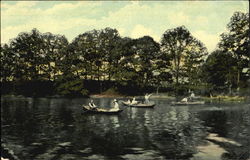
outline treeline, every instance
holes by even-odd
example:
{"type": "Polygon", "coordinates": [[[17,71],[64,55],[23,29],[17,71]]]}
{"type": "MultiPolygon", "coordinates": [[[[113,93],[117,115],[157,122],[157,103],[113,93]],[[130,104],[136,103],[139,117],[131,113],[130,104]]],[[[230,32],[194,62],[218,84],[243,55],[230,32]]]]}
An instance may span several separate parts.
{"type": "Polygon", "coordinates": [[[203,43],[197,39],[183,26],[166,30],[163,34],[159,44],[151,36],[146,36],[136,39],[132,39],[128,37],[121,37],[116,29],[108,28],[100,30],[92,30],[79,35],[70,43],[65,36],[48,33],[40,33],[36,28],[28,33],[21,33],[7,44],[1,45],[1,79],[2,87],[1,89],[3,94],[11,93],[16,94],[37,95],[56,94],[69,96],[70,95],[77,96],[88,95],[92,93],[100,93],[109,89],[125,94],[137,94],[145,92],[160,91],[167,91],[174,94],[185,94],[189,89],[209,94],[214,92],[218,93],[225,92],[227,93],[238,88],[245,88],[249,87],[247,83],[248,75],[242,72],[243,68],[249,68],[249,13],[236,12],[232,17],[227,27],[229,32],[223,33],[217,50],[209,55],[203,43]]]}

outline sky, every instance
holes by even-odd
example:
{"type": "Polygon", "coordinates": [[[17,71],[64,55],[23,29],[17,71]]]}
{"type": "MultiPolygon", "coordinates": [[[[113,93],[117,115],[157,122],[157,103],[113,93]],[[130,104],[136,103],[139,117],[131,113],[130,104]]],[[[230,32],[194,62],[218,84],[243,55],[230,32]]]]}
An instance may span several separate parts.
{"type": "Polygon", "coordinates": [[[184,25],[190,31],[193,36],[203,42],[210,53],[214,50],[220,39],[220,34],[227,31],[226,26],[229,22],[234,12],[238,11],[245,12],[249,12],[248,1],[1,1],[1,43],[9,43],[11,39],[15,38],[21,32],[30,32],[33,28],[37,28],[41,33],[49,32],[66,36],[70,42],[78,35],[94,29],[103,29],[108,27],[117,29],[122,37],[138,38],[147,35],[153,37],[155,41],[159,42],[164,32],[169,29],[184,25]]]}

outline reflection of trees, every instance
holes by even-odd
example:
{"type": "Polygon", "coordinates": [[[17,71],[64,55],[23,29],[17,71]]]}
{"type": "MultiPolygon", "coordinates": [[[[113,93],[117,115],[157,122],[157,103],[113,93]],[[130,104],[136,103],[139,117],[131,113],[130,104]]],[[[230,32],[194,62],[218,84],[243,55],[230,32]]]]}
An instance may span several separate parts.
{"type": "Polygon", "coordinates": [[[28,99],[18,99],[10,101],[8,100],[3,100],[2,105],[1,103],[2,112],[1,117],[3,126],[4,125],[9,125],[9,127],[3,129],[3,136],[15,136],[20,137],[21,142],[26,144],[30,143],[30,138],[37,138],[36,133],[39,128],[38,124],[38,120],[36,119],[34,114],[32,110],[34,104],[32,99],[26,98],[28,99]]]}
{"type": "Polygon", "coordinates": [[[221,136],[226,136],[228,127],[227,126],[227,122],[228,118],[224,111],[214,111],[212,112],[202,112],[200,113],[200,117],[203,121],[204,120],[206,126],[211,127],[211,128],[210,132],[214,133],[218,133],[221,136]]]}
{"type": "Polygon", "coordinates": [[[196,146],[201,140],[205,133],[202,126],[200,121],[196,118],[194,114],[190,114],[188,108],[186,107],[179,109],[174,108],[176,107],[167,107],[163,113],[163,111],[156,113],[157,115],[152,116],[151,122],[153,122],[150,127],[148,127],[151,133],[149,138],[152,140],[152,146],[156,149],[160,151],[167,159],[185,159],[192,156],[192,154],[196,152],[196,146]]]}
{"type": "MultiPolygon", "coordinates": [[[[26,100],[5,101],[1,102],[2,120],[1,124],[5,126],[10,125],[12,127],[5,127],[2,135],[5,140],[9,140],[7,136],[11,136],[15,138],[11,143],[18,144],[25,148],[27,154],[23,156],[24,149],[19,150],[20,158],[27,159],[35,158],[40,154],[54,149],[59,143],[66,142],[70,142],[70,154],[78,154],[83,149],[90,148],[89,154],[100,154],[106,156],[111,159],[117,159],[124,154],[135,154],[132,148],[139,148],[144,151],[153,150],[163,155],[167,159],[188,159],[195,151],[196,146],[200,143],[202,143],[206,133],[206,129],[202,126],[204,120],[207,127],[225,127],[226,133],[222,132],[227,137],[235,140],[245,146],[249,146],[249,126],[250,122],[249,113],[249,108],[243,110],[212,112],[213,111],[199,113],[199,119],[197,119],[198,115],[188,107],[173,107],[160,105],[153,109],[127,108],[119,115],[105,115],[83,114],[82,108],[75,105],[78,103],[73,104],[72,100],[66,99],[34,99],[32,101],[26,100]],[[36,148],[36,152],[34,152],[33,142],[40,143],[36,148]],[[216,119],[214,116],[221,117],[216,119]],[[218,126],[214,125],[218,122],[218,126]]],[[[242,148],[226,144],[218,144],[230,153],[229,155],[224,155],[224,157],[239,157],[239,154],[249,152],[244,151],[245,147],[242,148]]],[[[100,99],[97,103],[105,105],[110,103],[110,99],[100,99]]],[[[219,128],[213,128],[219,132],[219,128]]]]}
{"type": "MultiPolygon", "coordinates": [[[[125,115],[91,115],[85,114],[80,117],[74,117],[78,119],[75,123],[77,131],[73,133],[77,140],[78,147],[81,148],[91,147],[93,152],[96,154],[100,154],[113,157],[117,155],[124,154],[127,152],[127,148],[135,146],[138,142],[139,136],[135,133],[135,129],[136,125],[133,121],[125,119],[124,118],[125,115]]],[[[125,110],[123,114],[127,114],[125,110]]]]}
{"type": "Polygon", "coordinates": [[[195,116],[190,114],[188,108],[183,108],[179,110],[173,107],[171,108],[166,107],[165,111],[146,109],[128,108],[123,114],[123,116],[105,116],[89,115],[83,118],[91,123],[84,124],[84,128],[77,134],[81,135],[81,141],[89,146],[93,147],[93,152],[109,156],[124,154],[128,152],[128,148],[142,148],[146,150],[155,150],[159,151],[167,158],[184,158],[191,157],[195,150],[197,144],[201,142],[201,139],[205,137],[205,132],[200,122],[195,116]]]}
{"type": "Polygon", "coordinates": [[[207,112],[201,112],[200,114],[200,118],[202,118],[207,126],[211,127],[211,128],[210,132],[217,133],[218,133],[219,136],[234,140],[235,141],[241,144],[241,146],[234,145],[226,142],[220,142],[215,140],[211,142],[218,144],[221,147],[225,149],[228,153],[223,154],[223,159],[246,159],[250,157],[249,147],[250,145],[250,120],[249,115],[250,111],[250,107],[249,107],[242,105],[242,108],[238,108],[237,110],[233,108],[228,110],[224,110],[207,112]]]}
{"type": "MultiPolygon", "coordinates": [[[[101,154],[110,157],[115,157],[124,154],[134,152],[128,148],[142,148],[146,150],[155,150],[159,151],[169,159],[168,155],[175,156],[182,154],[186,155],[194,149],[187,148],[194,143],[195,127],[199,128],[199,124],[195,121],[194,117],[190,116],[188,110],[183,110],[179,111],[174,108],[168,108],[167,110],[161,111],[146,109],[128,108],[119,116],[95,115],[81,114],[81,108],[74,109],[70,100],[60,99],[35,99],[31,102],[24,100],[14,104],[7,104],[11,102],[4,102],[2,110],[5,115],[1,116],[3,120],[2,124],[15,124],[17,127],[12,127],[5,132],[25,142],[19,144],[25,148],[35,142],[40,144],[34,153],[29,153],[29,157],[35,157],[39,154],[52,150],[60,143],[66,141],[71,142],[72,148],[75,152],[90,147],[92,147],[91,154],[101,154]]],[[[27,156],[21,154],[23,150],[19,154],[20,158],[27,158],[27,156]]],[[[108,104],[109,101],[103,102],[100,101],[100,104],[108,104]]],[[[30,152],[35,149],[30,149],[25,152],[30,152]]]]}
{"type": "Polygon", "coordinates": [[[60,137],[65,140],[72,138],[70,133],[72,129],[66,127],[71,124],[74,120],[72,116],[72,110],[66,108],[67,104],[65,101],[58,99],[32,99],[26,98],[24,99],[6,100],[2,102],[2,112],[1,116],[2,120],[2,124],[11,125],[3,129],[2,134],[3,138],[9,145],[22,146],[24,147],[14,148],[13,150],[20,158],[25,159],[34,159],[35,155],[45,151],[47,147],[51,147],[61,141],[60,137]],[[33,146],[33,142],[36,146],[33,146]],[[36,150],[34,153],[34,148],[36,150]],[[30,151],[31,153],[26,153],[30,151]],[[35,148],[38,147],[39,149],[35,148]],[[29,146],[29,148],[26,147],[29,146]]]}
{"type": "Polygon", "coordinates": [[[111,116],[110,119],[111,123],[114,125],[114,129],[121,127],[120,126],[118,116],[111,116]]]}
{"type": "Polygon", "coordinates": [[[11,146],[11,149],[14,150],[15,155],[22,159],[32,159],[30,154],[27,153],[27,146],[31,143],[35,141],[38,141],[40,137],[38,135],[40,128],[39,124],[40,120],[35,116],[37,116],[33,109],[34,109],[35,102],[30,98],[25,99],[21,98],[23,99],[14,99],[6,100],[4,99],[1,103],[2,112],[1,116],[2,120],[2,124],[4,124],[8,126],[9,127],[2,128],[2,134],[1,138],[3,139],[3,143],[7,145],[7,147],[11,146]]]}

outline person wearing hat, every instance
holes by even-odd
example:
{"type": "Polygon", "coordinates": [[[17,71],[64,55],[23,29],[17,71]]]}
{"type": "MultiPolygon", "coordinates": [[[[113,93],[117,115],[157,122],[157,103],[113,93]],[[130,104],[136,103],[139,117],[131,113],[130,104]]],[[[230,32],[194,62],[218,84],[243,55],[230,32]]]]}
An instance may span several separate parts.
{"type": "Polygon", "coordinates": [[[89,104],[89,107],[92,109],[96,109],[97,107],[94,103],[92,99],[89,104]]]}
{"type": "Polygon", "coordinates": [[[113,100],[114,105],[113,110],[119,110],[119,105],[116,99],[113,100]]]}

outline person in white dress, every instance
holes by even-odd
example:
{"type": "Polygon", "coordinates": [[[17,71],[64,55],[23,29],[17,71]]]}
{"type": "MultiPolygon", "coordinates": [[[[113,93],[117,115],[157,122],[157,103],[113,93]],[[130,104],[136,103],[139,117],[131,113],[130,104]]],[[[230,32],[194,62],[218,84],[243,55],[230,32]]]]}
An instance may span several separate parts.
{"type": "Polygon", "coordinates": [[[189,96],[190,101],[193,101],[195,99],[195,95],[193,91],[192,90],[190,97],[189,96]]]}
{"type": "Polygon", "coordinates": [[[97,107],[94,103],[92,99],[89,104],[90,109],[96,109],[97,107]]]}
{"type": "Polygon", "coordinates": [[[186,97],[182,99],[181,102],[188,102],[188,98],[186,97]]]}
{"type": "Polygon", "coordinates": [[[119,105],[116,99],[113,100],[114,105],[112,109],[109,110],[113,111],[118,111],[120,109],[119,106],[119,105]]]}
{"type": "Polygon", "coordinates": [[[195,98],[195,95],[193,91],[190,96],[191,98],[195,98]]]}
{"type": "Polygon", "coordinates": [[[124,103],[131,104],[133,102],[129,99],[124,103]]]}
{"type": "Polygon", "coordinates": [[[148,94],[146,93],[144,97],[145,97],[145,103],[148,104],[149,102],[149,97],[153,94],[148,94]]]}
{"type": "Polygon", "coordinates": [[[132,100],[131,105],[137,104],[139,102],[135,100],[135,96],[132,100]]]}

